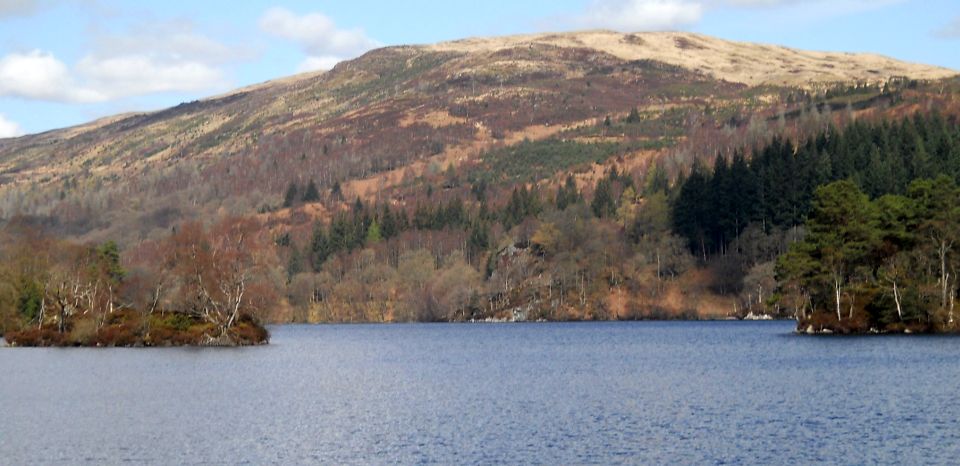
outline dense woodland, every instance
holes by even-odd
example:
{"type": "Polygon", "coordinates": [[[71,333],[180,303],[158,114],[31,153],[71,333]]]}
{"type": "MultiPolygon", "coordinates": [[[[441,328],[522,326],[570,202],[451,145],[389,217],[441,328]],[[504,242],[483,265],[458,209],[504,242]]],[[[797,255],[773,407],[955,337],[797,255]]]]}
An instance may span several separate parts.
{"type": "Polygon", "coordinates": [[[705,262],[722,263],[743,255],[743,235],[754,227],[775,236],[777,231],[794,231],[797,240],[777,262],[778,295],[772,296],[768,304],[790,307],[804,329],[850,332],[897,330],[953,330],[954,298],[957,292],[956,268],[960,263],[952,250],[960,231],[957,215],[960,196],[954,182],[960,174],[960,133],[956,119],[948,120],[935,113],[880,124],[852,123],[841,132],[833,128],[798,145],[779,140],[756,152],[749,162],[737,153],[730,162],[719,156],[711,172],[697,165],[683,184],[674,204],[673,221],[675,230],[687,240],[687,246],[705,262]]]}
{"type": "MultiPolygon", "coordinates": [[[[841,129],[830,126],[800,141],[777,137],[753,149],[720,153],[709,166],[696,159],[688,173],[668,168],[663,158],[638,172],[611,168],[588,185],[546,160],[533,169],[562,170],[557,183],[516,183],[530,175],[530,167],[502,170],[506,177],[481,177],[450,166],[414,202],[347,200],[338,183],[327,189],[312,181],[289,184],[282,205],[295,213],[332,198],[345,206],[307,232],[287,231],[265,236],[270,226],[252,218],[221,221],[209,228],[194,222],[174,227],[168,238],[143,241],[121,254],[114,245],[78,246],[35,235],[28,220],[7,225],[0,306],[6,332],[28,329],[66,335],[65,343],[95,338],[113,325],[125,326],[129,338],[149,344],[163,319],[193,319],[179,327],[209,341],[240,332],[238,325],[259,320],[333,322],[516,320],[653,319],[742,317],[751,313],[800,318],[803,328],[844,332],[952,330],[957,264],[952,249],[959,228],[952,218],[958,198],[953,182],[960,173],[960,131],[956,120],[933,113],[888,121],[851,121],[841,129]],[[32,255],[32,241],[44,241],[45,254],[32,255]],[[115,325],[116,315],[132,316],[115,325]]],[[[546,158],[551,147],[580,163],[618,153],[614,145],[595,146],[581,153],[576,144],[548,141],[544,144],[524,142],[511,151],[486,158],[499,165],[505,156],[546,158]]],[[[634,111],[617,125],[639,124],[634,111]]]]}

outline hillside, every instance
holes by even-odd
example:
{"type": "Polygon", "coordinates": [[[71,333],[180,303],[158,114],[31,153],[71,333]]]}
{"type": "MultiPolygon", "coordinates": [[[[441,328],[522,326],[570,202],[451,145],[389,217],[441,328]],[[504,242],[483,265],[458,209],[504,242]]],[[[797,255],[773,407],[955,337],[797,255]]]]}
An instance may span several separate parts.
{"type": "MultiPolygon", "coordinates": [[[[179,276],[181,285],[167,290],[181,294],[193,280],[167,253],[206,243],[237,247],[223,242],[242,229],[234,258],[257,265],[257,295],[272,320],[357,321],[511,318],[588,319],[710,317],[741,315],[755,304],[743,288],[746,274],[771,289],[773,257],[797,237],[765,226],[750,229],[767,248],[731,273],[725,241],[719,241],[719,260],[696,237],[702,229],[683,232],[670,222],[686,176],[723,154],[727,159],[783,138],[799,142],[859,122],[935,113],[934,121],[955,126],[960,112],[960,80],[952,71],[869,55],[820,53],[732,42],[686,33],[617,34],[603,31],[465,40],[432,45],[390,47],[372,51],[327,72],[294,76],[157,112],[116,116],[79,126],[0,142],[0,219],[11,222],[13,237],[37,230],[72,243],[120,246],[125,266],[136,272],[139,293],[129,301],[162,306],[159,284],[151,296],[148,278],[179,276]]],[[[181,296],[173,308],[189,309],[189,296],[181,296]]]]}
{"type": "Polygon", "coordinates": [[[801,52],[784,48],[729,42],[686,33],[615,34],[608,31],[458,41],[428,46],[394,47],[376,50],[325,73],[297,76],[153,113],[119,116],[76,127],[0,142],[0,213],[5,219],[16,213],[56,217],[67,234],[135,240],[124,219],[137,218],[137,237],[150,236],[150,227],[167,227],[166,218],[195,217],[221,212],[246,213],[277,201],[289,183],[311,177],[323,188],[346,182],[354,195],[372,195],[434,165],[459,164],[491,147],[553,136],[566,129],[639,108],[653,119],[674,119],[637,136],[654,142],[670,135],[673,144],[688,128],[662,128],[686,124],[705,107],[712,107],[716,116],[744,117],[761,107],[771,107],[802,88],[833,82],[884,82],[892,78],[931,79],[951,75],[949,70],[902,63],[876,56],[801,52]]]}

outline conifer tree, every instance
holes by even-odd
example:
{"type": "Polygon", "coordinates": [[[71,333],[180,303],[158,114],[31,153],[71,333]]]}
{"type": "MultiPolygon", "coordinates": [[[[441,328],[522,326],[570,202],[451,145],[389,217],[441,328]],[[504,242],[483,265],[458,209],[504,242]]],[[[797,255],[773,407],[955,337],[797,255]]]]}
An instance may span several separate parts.
{"type": "Polygon", "coordinates": [[[311,203],[316,202],[320,200],[320,196],[314,180],[311,179],[308,184],[304,192],[302,199],[303,203],[311,203]]]}
{"type": "Polygon", "coordinates": [[[289,185],[284,197],[283,206],[284,208],[288,208],[292,207],[295,203],[297,199],[299,189],[295,182],[291,182],[289,185]]]}
{"type": "Polygon", "coordinates": [[[606,218],[614,216],[616,212],[616,204],[610,180],[607,178],[599,180],[596,186],[593,200],[591,203],[591,209],[595,216],[599,218],[606,218]]]}

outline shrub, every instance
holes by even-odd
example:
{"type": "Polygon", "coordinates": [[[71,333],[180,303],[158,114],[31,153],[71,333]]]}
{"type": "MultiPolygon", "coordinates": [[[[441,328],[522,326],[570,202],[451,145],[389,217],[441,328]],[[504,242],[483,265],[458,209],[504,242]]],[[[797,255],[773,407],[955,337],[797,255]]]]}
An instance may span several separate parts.
{"type": "Polygon", "coordinates": [[[97,343],[99,346],[122,347],[133,346],[141,342],[141,341],[132,325],[125,323],[105,327],[100,330],[97,335],[97,343]]]}
{"type": "Polygon", "coordinates": [[[230,329],[229,333],[236,343],[243,345],[259,345],[269,342],[269,333],[263,326],[256,325],[251,322],[242,322],[230,329]]]}
{"type": "Polygon", "coordinates": [[[32,347],[64,346],[65,342],[65,335],[60,333],[54,329],[47,327],[40,329],[32,327],[21,331],[8,333],[4,337],[11,346],[32,347]]]}
{"type": "Polygon", "coordinates": [[[84,319],[75,321],[71,330],[68,335],[68,339],[71,343],[83,346],[87,346],[96,343],[97,339],[97,327],[96,322],[91,319],[84,319]]]}

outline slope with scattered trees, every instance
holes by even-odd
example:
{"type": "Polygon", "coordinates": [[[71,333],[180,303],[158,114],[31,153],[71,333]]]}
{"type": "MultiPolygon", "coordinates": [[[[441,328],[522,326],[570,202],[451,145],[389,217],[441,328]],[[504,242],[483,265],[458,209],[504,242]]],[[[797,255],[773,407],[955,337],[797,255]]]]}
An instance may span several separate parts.
{"type": "Polygon", "coordinates": [[[847,178],[874,200],[886,194],[909,196],[914,180],[957,175],[956,115],[960,114],[960,81],[947,71],[887,62],[880,72],[852,81],[826,69],[804,68],[802,82],[752,81],[720,66],[727,52],[738,50],[777,55],[777,50],[723,42],[693,35],[624,35],[604,32],[466,41],[436,46],[378,49],[325,73],[305,75],[150,114],[129,115],[74,128],[0,142],[0,219],[5,257],[21,257],[24,241],[43,237],[56,253],[41,267],[7,260],[0,282],[0,310],[6,331],[44,333],[40,341],[118,343],[101,335],[120,325],[131,344],[167,344],[153,339],[163,327],[193,343],[248,342],[237,330],[257,322],[307,322],[729,318],[761,314],[790,317],[807,294],[806,315],[821,314],[820,293],[792,294],[777,259],[806,240],[819,186],[847,178]],[[88,264],[102,247],[124,274],[97,278],[88,264]],[[707,70],[684,61],[694,43],[714,48],[707,70]],[[82,270],[67,280],[61,270],[82,270]],[[666,50],[647,41],[667,40],[666,50]]]}

